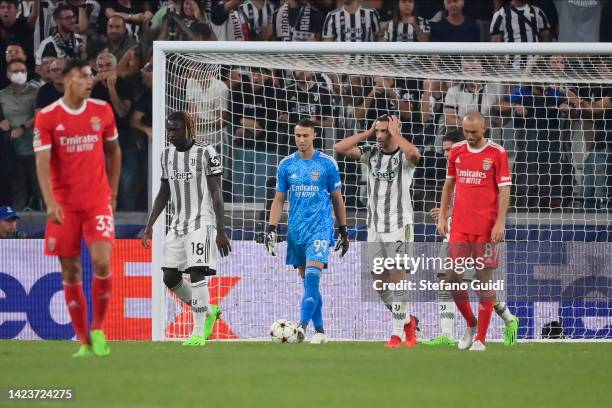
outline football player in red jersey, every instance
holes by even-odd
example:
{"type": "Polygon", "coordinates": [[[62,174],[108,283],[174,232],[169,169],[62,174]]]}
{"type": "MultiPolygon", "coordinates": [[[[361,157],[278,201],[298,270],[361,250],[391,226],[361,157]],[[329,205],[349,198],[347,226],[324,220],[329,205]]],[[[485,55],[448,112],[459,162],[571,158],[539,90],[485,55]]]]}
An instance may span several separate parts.
{"type": "MultiPolygon", "coordinates": [[[[448,161],[446,181],[444,185],[437,229],[442,236],[447,237],[448,232],[447,213],[453,192],[456,191],[453,212],[453,223],[449,239],[449,256],[455,260],[469,258],[476,261],[477,280],[483,283],[491,282],[493,269],[497,268],[498,255],[497,244],[503,240],[510,195],[511,179],[507,152],[499,145],[485,138],[486,126],[484,117],[479,112],[471,112],[464,117],[462,122],[464,135],[466,140],[453,145],[448,161]]],[[[484,351],[486,335],[495,301],[495,292],[487,286],[478,291],[479,301],[478,321],[474,316],[466,290],[452,290],[453,300],[467,322],[467,328],[463,338],[459,343],[459,349],[469,349],[475,351],[484,351]]],[[[462,275],[450,270],[448,280],[453,283],[462,283],[462,275]]]]}
{"type": "Polygon", "coordinates": [[[65,299],[74,329],[81,343],[80,350],[73,356],[84,357],[93,355],[104,356],[110,353],[102,327],[111,292],[110,258],[114,237],[114,212],[120,170],[121,156],[116,125],[111,107],[106,102],[89,98],[93,85],[92,69],[84,60],[67,61],[62,73],[65,91],[64,96],[39,112],[35,120],[34,147],[38,178],[45,202],[48,216],[45,235],[45,254],[58,257],[61,265],[64,287],[65,299]],[[80,244],[82,236],[90,248],[94,272],[92,289],[93,317],[90,333],[88,328],[87,305],[82,286],[82,276],[80,256],[80,244]]]}

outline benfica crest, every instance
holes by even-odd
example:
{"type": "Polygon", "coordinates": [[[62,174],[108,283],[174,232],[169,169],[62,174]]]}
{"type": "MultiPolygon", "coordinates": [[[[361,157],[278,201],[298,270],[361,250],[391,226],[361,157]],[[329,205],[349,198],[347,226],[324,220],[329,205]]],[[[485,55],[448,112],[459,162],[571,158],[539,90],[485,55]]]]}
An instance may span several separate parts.
{"type": "Polygon", "coordinates": [[[485,158],[483,161],[483,170],[486,171],[490,170],[492,166],[493,162],[493,160],[489,158],[485,158]]]}
{"type": "Polygon", "coordinates": [[[96,132],[100,131],[101,127],[101,120],[99,117],[95,116],[93,116],[90,120],[91,125],[93,130],[96,132]]]}
{"type": "Polygon", "coordinates": [[[319,170],[313,170],[310,175],[311,179],[313,182],[317,182],[319,180],[320,174],[318,171],[319,170]]]}

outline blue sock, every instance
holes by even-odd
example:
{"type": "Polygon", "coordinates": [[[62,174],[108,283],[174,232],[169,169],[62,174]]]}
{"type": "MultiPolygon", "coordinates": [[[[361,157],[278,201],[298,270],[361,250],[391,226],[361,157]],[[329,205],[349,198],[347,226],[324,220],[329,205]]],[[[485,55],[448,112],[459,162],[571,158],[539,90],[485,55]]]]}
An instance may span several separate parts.
{"type": "Polygon", "coordinates": [[[319,300],[312,317],[312,322],[316,332],[324,333],[323,325],[322,307],[323,303],[322,296],[320,293],[319,300]]]}
{"type": "Polygon", "coordinates": [[[301,319],[300,324],[305,330],[312,317],[319,302],[320,296],[319,288],[320,274],[321,270],[311,266],[306,267],[304,283],[304,295],[301,304],[301,319]]]}

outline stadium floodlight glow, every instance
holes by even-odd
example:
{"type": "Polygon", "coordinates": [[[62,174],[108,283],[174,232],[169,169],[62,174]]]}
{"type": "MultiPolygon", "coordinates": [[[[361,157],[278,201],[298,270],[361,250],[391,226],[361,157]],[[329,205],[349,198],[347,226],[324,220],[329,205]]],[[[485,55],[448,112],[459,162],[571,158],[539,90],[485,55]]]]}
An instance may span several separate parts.
{"type": "MultiPolygon", "coordinates": [[[[268,88],[294,84],[294,71],[314,72],[317,81],[332,94],[323,102],[304,103],[313,115],[329,117],[331,126],[321,126],[322,148],[330,153],[334,140],[368,128],[375,113],[356,104],[372,90],[371,77],[393,78],[394,100],[372,93],[373,105],[396,111],[423,147],[425,165],[435,169],[414,174],[415,226],[434,225],[426,213],[437,204],[436,160],[441,160],[442,135],[456,126],[446,108],[457,108],[457,115],[476,106],[488,118],[492,138],[509,150],[514,186],[508,225],[525,227],[506,238],[513,243],[528,240],[541,251],[551,251],[551,242],[573,241],[584,258],[588,255],[583,244],[611,225],[612,215],[602,204],[610,196],[605,185],[605,164],[611,149],[597,150],[600,125],[612,132],[608,119],[583,106],[573,106],[568,100],[592,102],[606,96],[603,90],[612,87],[612,43],[349,43],[327,42],[195,42],[155,41],[153,52],[153,120],[151,193],[154,198],[159,189],[161,172],[159,156],[166,143],[164,120],[170,111],[188,109],[196,113],[199,136],[214,144],[223,157],[226,170],[224,188],[229,225],[234,233],[233,253],[222,261],[213,299],[231,295],[231,305],[242,305],[241,313],[234,313],[230,305],[224,313],[228,318],[223,337],[234,333],[247,338],[266,338],[270,321],[298,306],[294,296],[300,289],[292,274],[280,273],[283,261],[266,257],[263,246],[255,243],[259,225],[267,223],[265,201],[271,187],[265,185],[275,171],[278,160],[287,154],[278,140],[259,135],[257,147],[233,142],[237,137],[226,130],[211,131],[210,114],[221,106],[239,106],[232,99],[242,94],[241,109],[257,97],[248,83],[255,73],[264,74],[268,88]],[[241,92],[227,92],[225,99],[218,97],[211,103],[200,103],[207,91],[192,89],[215,78],[241,87],[241,92]],[[238,278],[251,281],[248,290],[239,290],[238,278]],[[475,84],[474,101],[462,84],[475,84]],[[400,110],[398,100],[407,103],[411,110],[400,110]],[[429,110],[421,112],[424,93],[429,110]],[[268,297],[255,293],[268,290],[268,297]],[[354,93],[360,86],[364,96],[354,93]],[[429,114],[433,121],[422,121],[429,114]]],[[[154,226],[152,276],[152,332],[154,340],[178,339],[191,333],[186,312],[180,310],[167,292],[162,281],[161,264],[166,224],[160,221],[154,226]]],[[[384,323],[370,321],[359,337],[346,321],[361,319],[347,302],[359,302],[359,271],[335,261],[330,265],[354,283],[350,289],[331,286],[328,299],[332,299],[333,320],[328,320],[332,338],[381,339],[387,336],[384,323]]],[[[339,160],[343,174],[350,226],[362,225],[365,218],[363,170],[359,165],[339,160]]],[[[290,122],[301,114],[281,92],[269,92],[278,108],[264,107],[265,112],[275,109],[265,122],[273,128],[268,134],[290,134],[290,122]],[[294,115],[283,118],[281,108],[294,115]]],[[[525,322],[529,339],[538,340],[542,326],[571,312],[571,306],[544,301],[531,307],[536,316],[525,322]]],[[[435,306],[419,304],[420,319],[425,336],[436,335],[437,326],[435,306]]],[[[612,311],[594,308],[599,314],[583,321],[593,333],[605,326],[612,311]]],[[[564,264],[557,270],[564,285],[574,283],[579,266],[564,264]]],[[[540,265],[528,270],[543,281],[551,277],[553,265],[540,265]]],[[[240,127],[229,117],[224,117],[224,129],[240,127]]],[[[347,263],[360,263],[360,255],[349,252],[347,263]]],[[[531,286],[526,293],[536,293],[540,289],[531,286]]],[[[243,134],[258,135],[259,129],[253,127],[250,133],[243,134]]],[[[490,330],[500,332],[495,322],[490,330]]],[[[527,256],[519,262],[529,263],[527,256]]],[[[293,143],[289,136],[283,141],[293,143]]]]}

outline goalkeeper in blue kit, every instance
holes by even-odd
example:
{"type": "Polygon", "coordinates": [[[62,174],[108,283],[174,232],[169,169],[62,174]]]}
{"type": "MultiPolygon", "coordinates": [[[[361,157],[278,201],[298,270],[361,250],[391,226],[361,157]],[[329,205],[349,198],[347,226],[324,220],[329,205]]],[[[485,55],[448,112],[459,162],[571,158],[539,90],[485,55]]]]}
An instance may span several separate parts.
{"type": "Polygon", "coordinates": [[[320,277],[323,269],[327,267],[330,247],[334,242],[334,222],[332,216],[332,206],[339,225],[340,238],[334,250],[341,250],[341,257],[350,249],[346,221],[346,212],[341,190],[341,182],[338,166],[334,158],[319,151],[314,148],[316,122],[304,118],[295,127],[295,141],[298,151],[288,156],[281,161],[277,170],[277,184],[264,243],[268,252],[274,256],[277,239],[277,226],[280,220],[285,199],[289,197],[289,208],[286,264],[298,269],[304,283],[304,294],[302,298],[300,322],[298,329],[298,342],[303,341],[308,324],[312,321],[315,332],[310,344],[320,344],[327,341],[323,326],[322,308],[323,302],[319,287],[320,277]]]}

